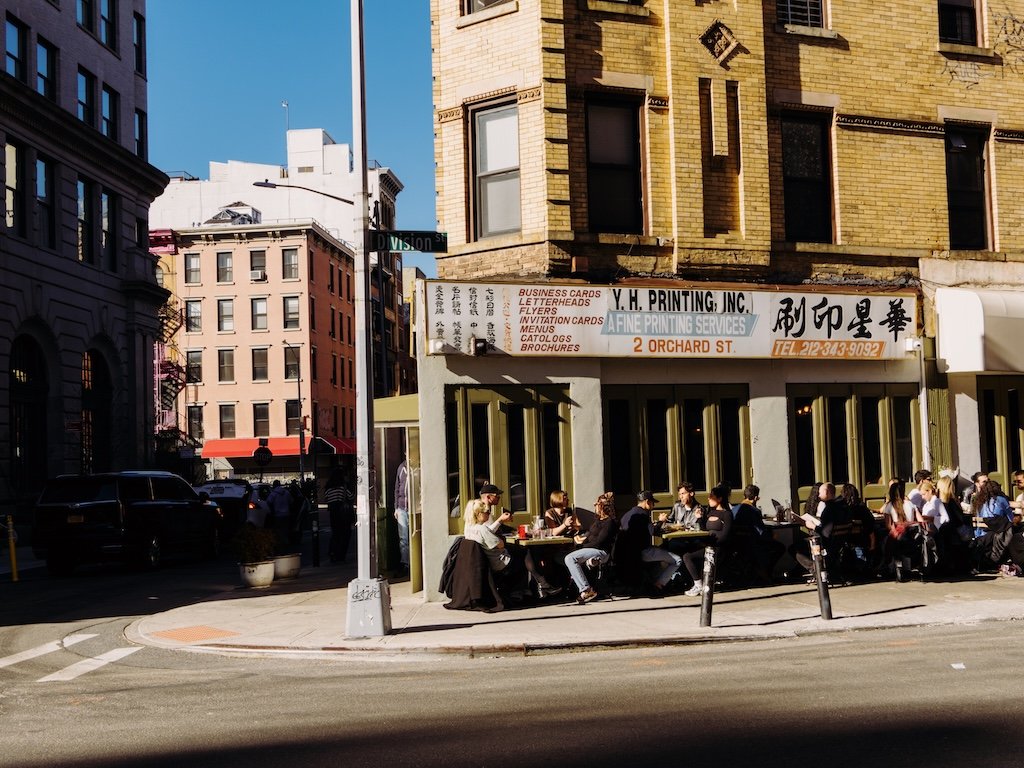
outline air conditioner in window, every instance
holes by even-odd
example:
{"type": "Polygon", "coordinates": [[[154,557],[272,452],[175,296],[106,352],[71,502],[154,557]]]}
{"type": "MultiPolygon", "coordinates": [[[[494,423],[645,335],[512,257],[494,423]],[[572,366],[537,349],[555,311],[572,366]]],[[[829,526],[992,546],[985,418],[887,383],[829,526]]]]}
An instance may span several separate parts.
{"type": "Polygon", "coordinates": [[[265,270],[251,270],[250,273],[250,280],[254,282],[261,281],[266,281],[267,278],[265,270]]]}

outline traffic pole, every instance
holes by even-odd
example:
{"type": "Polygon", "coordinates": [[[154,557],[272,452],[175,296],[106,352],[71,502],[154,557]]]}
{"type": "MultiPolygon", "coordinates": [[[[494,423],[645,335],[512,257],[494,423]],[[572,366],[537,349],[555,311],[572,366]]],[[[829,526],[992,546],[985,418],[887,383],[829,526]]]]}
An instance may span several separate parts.
{"type": "Polygon", "coordinates": [[[12,581],[17,582],[19,580],[17,564],[16,543],[16,534],[12,515],[8,514],[6,519],[10,564],[12,581]]]}
{"type": "Polygon", "coordinates": [[[313,567],[320,567],[320,544],[319,521],[320,511],[318,507],[311,520],[312,540],[312,563],[313,567]]]}
{"type": "Polygon", "coordinates": [[[833,620],[829,591],[827,572],[825,568],[823,557],[825,553],[821,545],[820,537],[816,535],[810,535],[809,542],[813,565],[813,572],[818,594],[821,617],[826,620],[833,620]]]}
{"type": "Polygon", "coordinates": [[[705,627],[711,627],[712,614],[716,573],[716,549],[712,546],[707,546],[704,553],[703,586],[701,597],[701,603],[700,626],[705,627]]]}

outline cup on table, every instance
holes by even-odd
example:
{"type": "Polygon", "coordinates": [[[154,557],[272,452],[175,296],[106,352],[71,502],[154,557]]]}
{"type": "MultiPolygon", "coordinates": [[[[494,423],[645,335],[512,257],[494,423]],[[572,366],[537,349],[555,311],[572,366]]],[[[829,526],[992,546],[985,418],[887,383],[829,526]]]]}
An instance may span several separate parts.
{"type": "Polygon", "coordinates": [[[526,539],[529,537],[528,530],[528,526],[524,524],[518,525],[518,539],[526,539]]]}

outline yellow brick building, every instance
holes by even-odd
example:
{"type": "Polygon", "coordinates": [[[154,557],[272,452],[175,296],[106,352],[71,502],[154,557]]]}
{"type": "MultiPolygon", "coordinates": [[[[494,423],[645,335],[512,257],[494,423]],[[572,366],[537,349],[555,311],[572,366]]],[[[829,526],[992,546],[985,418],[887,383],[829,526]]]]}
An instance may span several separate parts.
{"type": "MultiPolygon", "coordinates": [[[[973,0],[878,4],[841,0],[780,0],[760,3],[652,0],[431,0],[439,228],[449,233],[449,252],[437,260],[441,280],[630,284],[852,294],[879,303],[909,291],[917,300],[905,358],[886,362],[749,360],[747,375],[713,355],[680,356],[655,368],[665,387],[685,381],[729,382],[740,387],[743,470],[733,481],[766,483],[766,474],[787,476],[777,493],[793,500],[814,479],[848,480],[870,491],[890,473],[907,475],[919,466],[993,470],[1004,481],[1021,466],[1024,356],[1012,350],[1024,313],[1014,294],[1024,275],[1021,187],[1024,182],[1024,63],[1017,58],[1024,33],[1024,2],[973,0]],[[783,460],[758,455],[766,436],[783,460]],[[783,383],[757,394],[769,378],[783,383]]],[[[603,483],[610,483],[622,459],[610,445],[616,385],[630,389],[627,421],[638,429],[667,396],[670,409],[684,409],[688,395],[643,391],[649,360],[590,360],[600,381],[603,483]]],[[[667,475],[653,471],[647,445],[630,455],[632,469],[621,490],[681,479],[689,465],[681,449],[667,475]]],[[[704,469],[710,473],[718,442],[727,442],[720,432],[705,447],[704,469]]],[[[473,474],[508,474],[493,457],[473,474]]],[[[449,472],[471,470],[466,455],[449,472]]],[[[686,437],[682,426],[668,444],[686,437]]]]}

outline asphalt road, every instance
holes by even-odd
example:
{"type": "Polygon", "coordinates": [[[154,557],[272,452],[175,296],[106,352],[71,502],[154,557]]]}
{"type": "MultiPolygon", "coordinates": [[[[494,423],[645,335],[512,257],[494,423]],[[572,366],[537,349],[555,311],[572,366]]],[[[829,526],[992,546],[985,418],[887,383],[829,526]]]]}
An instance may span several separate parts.
{"type": "Polygon", "coordinates": [[[0,587],[0,766],[463,766],[803,766],[1015,766],[1020,745],[1018,622],[987,623],[972,627],[863,632],[793,640],[512,658],[448,659],[417,663],[218,656],[131,646],[121,634],[134,617],[234,586],[234,568],[225,564],[181,564],[155,574],[133,574],[107,567],[64,580],[35,579],[0,587]],[[46,644],[69,636],[79,639],[67,649],[46,651],[46,644]]]}

